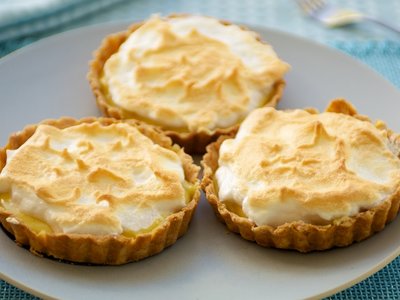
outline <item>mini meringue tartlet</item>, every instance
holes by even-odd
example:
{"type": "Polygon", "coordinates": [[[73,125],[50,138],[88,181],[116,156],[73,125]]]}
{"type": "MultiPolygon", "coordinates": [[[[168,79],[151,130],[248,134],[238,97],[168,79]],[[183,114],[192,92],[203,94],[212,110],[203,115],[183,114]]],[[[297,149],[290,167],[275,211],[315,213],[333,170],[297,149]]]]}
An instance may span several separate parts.
{"type": "Polygon", "coordinates": [[[79,120],[62,118],[58,120],[48,120],[36,125],[32,125],[11,136],[6,147],[0,149],[0,220],[4,228],[14,237],[17,244],[27,247],[33,253],[73,262],[97,264],[116,265],[139,260],[158,253],[172,244],[186,232],[200,196],[198,177],[199,169],[188,155],[159,130],[134,120],[121,121],[105,118],[87,118],[79,120]]]}
{"type": "Polygon", "coordinates": [[[163,18],[156,15],[143,22],[132,25],[127,31],[108,36],[96,52],[90,66],[88,77],[99,107],[105,115],[119,119],[137,119],[159,127],[188,153],[204,153],[206,145],[215,140],[221,135],[235,132],[243,119],[254,109],[265,106],[275,106],[282,95],[284,84],[283,76],[289,70],[289,65],[278,58],[271,46],[261,41],[256,33],[241,27],[209,17],[186,15],[175,15],[163,18]]]}
{"type": "Polygon", "coordinates": [[[231,231],[238,233],[245,239],[254,241],[263,246],[295,250],[306,252],[346,246],[365,239],[384,228],[386,224],[394,219],[398,213],[400,197],[400,144],[398,135],[389,130],[383,122],[379,121],[374,124],[365,116],[358,115],[354,107],[344,100],[339,99],[332,102],[324,113],[319,113],[314,109],[280,111],[268,107],[255,110],[243,122],[235,138],[221,136],[218,141],[209,145],[203,159],[204,173],[202,184],[209,202],[219,217],[231,231]]]}

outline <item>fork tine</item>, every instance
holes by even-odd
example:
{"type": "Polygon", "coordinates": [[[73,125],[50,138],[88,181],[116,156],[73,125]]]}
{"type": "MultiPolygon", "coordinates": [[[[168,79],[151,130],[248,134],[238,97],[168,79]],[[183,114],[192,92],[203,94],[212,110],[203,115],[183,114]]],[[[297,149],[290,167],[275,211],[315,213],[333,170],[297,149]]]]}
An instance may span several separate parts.
{"type": "Polygon", "coordinates": [[[308,14],[311,12],[309,11],[310,9],[305,0],[296,0],[296,2],[297,4],[304,13],[308,14]]]}
{"type": "Polygon", "coordinates": [[[311,14],[316,11],[324,7],[326,4],[324,0],[296,0],[296,1],[302,10],[307,14],[311,14]]]}
{"type": "Polygon", "coordinates": [[[321,8],[326,6],[326,1],[324,0],[309,0],[310,3],[311,1],[316,8],[321,8]]]}
{"type": "Polygon", "coordinates": [[[341,8],[335,6],[330,4],[324,0],[296,0],[297,4],[303,12],[304,14],[317,20],[325,25],[329,27],[336,27],[343,26],[355,23],[363,20],[370,21],[385,27],[395,32],[400,33],[400,28],[397,28],[391,24],[389,24],[383,20],[377,19],[370,16],[367,16],[359,12],[341,8]]]}

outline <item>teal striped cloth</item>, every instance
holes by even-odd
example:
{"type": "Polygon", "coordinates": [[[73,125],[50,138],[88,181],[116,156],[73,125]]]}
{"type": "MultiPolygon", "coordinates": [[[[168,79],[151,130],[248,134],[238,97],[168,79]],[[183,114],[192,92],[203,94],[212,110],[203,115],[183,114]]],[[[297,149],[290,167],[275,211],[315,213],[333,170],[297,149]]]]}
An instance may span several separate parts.
{"type": "Polygon", "coordinates": [[[15,0],[3,0],[0,3],[0,43],[21,37],[25,37],[58,27],[97,12],[117,3],[123,0],[25,0],[21,1],[15,0]]]}
{"type": "MultiPolygon", "coordinates": [[[[336,48],[370,66],[400,88],[400,36],[376,26],[368,24],[362,24],[340,29],[327,29],[301,15],[294,1],[254,0],[130,0],[25,0],[32,3],[25,7],[12,7],[12,3],[24,1],[22,0],[1,0],[0,5],[0,57],[26,45],[47,36],[77,27],[109,21],[136,20],[147,18],[152,13],[168,14],[174,12],[185,12],[209,15],[239,23],[253,24],[290,32],[336,48]]],[[[349,299],[400,299],[400,258],[397,258],[389,265],[360,283],[328,298],[336,300],[349,299]]],[[[400,0],[366,0],[360,1],[330,0],[338,5],[346,6],[395,22],[400,20],[400,0]]],[[[35,297],[0,280],[0,299],[35,299],[35,297]]]]}

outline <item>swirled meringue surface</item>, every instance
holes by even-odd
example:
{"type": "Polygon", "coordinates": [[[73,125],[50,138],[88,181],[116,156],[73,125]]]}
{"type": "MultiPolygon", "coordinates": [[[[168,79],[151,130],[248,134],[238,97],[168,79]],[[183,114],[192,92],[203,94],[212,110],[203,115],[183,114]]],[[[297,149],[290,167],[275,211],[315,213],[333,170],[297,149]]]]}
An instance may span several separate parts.
{"type": "Polygon", "coordinates": [[[387,131],[376,127],[371,122],[358,119],[349,115],[331,112],[317,114],[302,110],[278,111],[272,108],[263,108],[253,111],[243,123],[235,139],[226,139],[220,147],[219,165],[216,176],[220,199],[239,213],[246,216],[258,225],[278,226],[287,222],[300,221],[315,224],[326,224],[337,218],[354,215],[359,212],[372,208],[397,191],[400,186],[400,161],[393,150],[393,146],[389,141],[387,131]]]}
{"type": "Polygon", "coordinates": [[[7,162],[0,175],[1,204],[3,208],[24,219],[29,218],[47,224],[52,232],[103,235],[131,235],[156,225],[167,216],[186,205],[185,181],[182,163],[177,153],[156,144],[134,127],[123,123],[117,123],[106,126],[96,123],[86,123],[62,129],[47,125],[39,125],[34,134],[17,150],[7,151],[7,162]]]}
{"type": "Polygon", "coordinates": [[[120,47],[105,63],[102,78],[102,84],[112,102],[125,111],[139,118],[167,129],[195,132],[204,131],[209,132],[219,128],[226,128],[239,122],[252,110],[267,103],[275,82],[281,79],[288,69],[288,65],[279,59],[271,46],[259,41],[255,33],[233,25],[224,24],[215,19],[201,16],[180,16],[165,18],[153,16],[130,34],[126,40],[120,47]]]}

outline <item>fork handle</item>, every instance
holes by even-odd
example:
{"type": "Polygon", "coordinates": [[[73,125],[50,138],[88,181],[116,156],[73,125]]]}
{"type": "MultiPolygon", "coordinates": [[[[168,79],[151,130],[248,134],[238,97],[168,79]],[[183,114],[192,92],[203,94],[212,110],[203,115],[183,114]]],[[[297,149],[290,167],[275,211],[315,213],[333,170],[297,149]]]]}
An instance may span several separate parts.
{"type": "Polygon", "coordinates": [[[363,19],[368,21],[373,22],[380,25],[397,33],[400,34],[400,28],[386,22],[376,18],[369,16],[367,16],[363,15],[363,19]]]}

